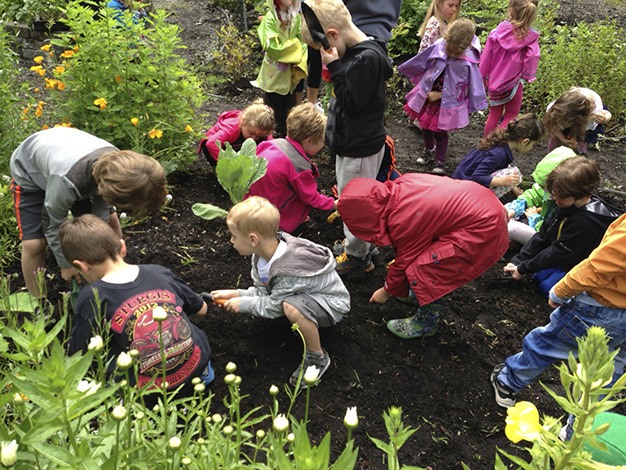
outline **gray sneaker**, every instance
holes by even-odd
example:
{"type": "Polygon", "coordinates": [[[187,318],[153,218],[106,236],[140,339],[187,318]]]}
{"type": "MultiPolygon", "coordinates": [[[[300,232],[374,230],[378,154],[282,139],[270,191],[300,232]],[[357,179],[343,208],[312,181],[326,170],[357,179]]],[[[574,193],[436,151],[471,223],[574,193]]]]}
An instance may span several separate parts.
{"type": "Polygon", "coordinates": [[[320,357],[308,351],[306,353],[305,360],[292,374],[289,381],[292,386],[296,385],[301,373],[302,375],[300,388],[304,389],[308,388],[308,384],[304,380],[304,374],[309,366],[313,366],[317,367],[319,371],[317,381],[319,381],[322,376],[327,370],[332,362],[326,350],[323,349],[323,356],[320,357]]]}
{"type": "Polygon", "coordinates": [[[498,405],[505,408],[509,408],[514,406],[516,401],[516,393],[508,387],[501,382],[498,378],[498,376],[505,366],[502,362],[501,364],[496,365],[491,375],[490,380],[495,393],[495,398],[498,405]]]}
{"type": "MultiPolygon", "coordinates": [[[[370,243],[369,254],[373,261],[376,266],[382,266],[384,263],[378,247],[370,243]]],[[[336,257],[341,256],[345,250],[346,238],[339,240],[335,240],[332,249],[333,255],[336,257]]]]}

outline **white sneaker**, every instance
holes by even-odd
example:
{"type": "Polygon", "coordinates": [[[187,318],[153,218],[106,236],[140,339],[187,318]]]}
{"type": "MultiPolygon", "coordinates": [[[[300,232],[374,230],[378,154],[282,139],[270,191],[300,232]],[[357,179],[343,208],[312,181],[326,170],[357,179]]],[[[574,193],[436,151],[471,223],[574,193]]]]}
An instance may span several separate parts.
{"type": "Polygon", "coordinates": [[[433,174],[442,175],[446,174],[445,173],[445,169],[442,166],[436,165],[435,166],[432,171],[433,174]]]}
{"type": "Polygon", "coordinates": [[[428,162],[425,158],[421,157],[419,157],[416,159],[416,163],[419,165],[426,165],[428,162]]]}

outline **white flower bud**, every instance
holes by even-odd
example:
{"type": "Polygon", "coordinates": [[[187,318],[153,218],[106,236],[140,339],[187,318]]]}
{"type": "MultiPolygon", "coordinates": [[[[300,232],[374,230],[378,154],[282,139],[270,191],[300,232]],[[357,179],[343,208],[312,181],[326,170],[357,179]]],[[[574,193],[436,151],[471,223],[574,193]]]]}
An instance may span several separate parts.
{"type": "Polygon", "coordinates": [[[234,373],[235,372],[237,368],[236,364],[232,362],[228,362],[225,368],[226,372],[230,373],[234,373]]]}
{"type": "Polygon", "coordinates": [[[235,383],[236,377],[235,375],[231,373],[232,374],[227,374],[224,379],[225,383],[229,385],[235,383]]]}
{"type": "Polygon", "coordinates": [[[242,380],[241,376],[238,376],[238,374],[235,378],[235,382],[234,380],[235,385],[240,385],[242,381],[242,380]]]}
{"type": "Polygon", "coordinates": [[[293,433],[289,433],[287,436],[287,441],[290,442],[294,442],[295,439],[295,435],[293,433]]]}
{"type": "Polygon", "coordinates": [[[201,438],[198,438],[196,442],[198,443],[196,444],[203,445],[205,443],[205,439],[200,437],[201,438]]]}
{"type": "Polygon", "coordinates": [[[273,423],[273,427],[275,431],[282,432],[287,431],[289,427],[289,421],[285,416],[284,414],[278,414],[274,419],[273,423]]]}
{"type": "Polygon", "coordinates": [[[203,383],[199,383],[195,385],[194,386],[194,391],[200,393],[204,392],[206,388],[206,387],[203,383]]]}
{"type": "Polygon", "coordinates": [[[224,434],[228,436],[234,432],[234,428],[230,425],[225,425],[223,429],[224,434]]]}
{"type": "Polygon", "coordinates": [[[167,319],[168,314],[167,313],[162,307],[158,306],[152,310],[152,319],[158,322],[161,322],[167,319]]]}
{"type": "Polygon", "coordinates": [[[128,219],[126,218],[128,217],[126,212],[121,212],[119,215],[119,219],[122,220],[128,219]]]}
{"type": "Polygon", "coordinates": [[[134,359],[138,357],[139,357],[140,353],[137,349],[132,349],[129,351],[129,355],[134,359]]]}
{"type": "Polygon", "coordinates": [[[264,430],[257,430],[256,435],[257,438],[259,439],[263,439],[265,437],[266,433],[264,430]]]}
{"type": "Polygon", "coordinates": [[[15,393],[13,396],[13,402],[18,405],[23,403],[25,401],[23,397],[20,393],[15,393]]]}
{"type": "Polygon", "coordinates": [[[81,393],[85,394],[87,396],[94,394],[101,387],[101,383],[99,383],[92,381],[84,380],[80,380],[77,386],[77,390],[81,393]]]}
{"type": "Polygon", "coordinates": [[[2,441],[0,448],[0,461],[4,467],[12,467],[16,463],[17,459],[17,455],[18,445],[15,439],[11,441],[2,441]]]}
{"type": "Polygon", "coordinates": [[[118,405],[114,408],[113,409],[111,413],[112,417],[117,421],[121,421],[125,419],[127,415],[127,411],[125,407],[122,404],[118,405]]]}
{"type": "Polygon", "coordinates": [[[166,198],[166,204],[168,204],[173,200],[173,196],[171,194],[167,194],[165,200],[166,198]]]}
{"type": "Polygon", "coordinates": [[[90,341],[88,345],[88,350],[90,350],[99,351],[103,349],[104,345],[103,339],[100,335],[96,335],[90,339],[90,341]]]}
{"type": "Polygon", "coordinates": [[[222,420],[222,416],[218,413],[216,413],[212,415],[211,419],[216,423],[220,423],[222,420]]]}
{"type": "Polygon", "coordinates": [[[272,384],[269,391],[270,395],[275,396],[279,393],[279,390],[277,386],[273,385],[272,384]]]}
{"type": "Polygon", "coordinates": [[[142,412],[140,411],[135,414],[135,419],[140,420],[142,420],[145,416],[146,415],[142,412]]]}
{"type": "Polygon", "coordinates": [[[312,385],[313,384],[317,381],[319,374],[319,370],[316,366],[312,365],[308,366],[305,372],[304,376],[304,380],[308,385],[312,385]]]}
{"type": "Polygon", "coordinates": [[[174,436],[170,438],[168,442],[168,446],[173,450],[177,450],[181,447],[182,443],[181,439],[177,436],[174,436]]]}
{"type": "Polygon", "coordinates": [[[186,456],[181,459],[181,464],[186,466],[191,464],[192,460],[190,457],[186,456]]]}
{"type": "Polygon", "coordinates": [[[195,385],[200,383],[201,381],[200,377],[194,377],[192,380],[192,384],[195,385]]]}
{"type": "Polygon", "coordinates": [[[357,407],[356,406],[354,407],[348,407],[344,418],[344,425],[348,428],[352,429],[357,427],[358,425],[357,407]]]}
{"type": "Polygon", "coordinates": [[[121,352],[118,356],[117,360],[116,361],[117,368],[121,370],[125,370],[129,369],[132,365],[133,361],[133,359],[129,354],[125,352],[121,352]]]}

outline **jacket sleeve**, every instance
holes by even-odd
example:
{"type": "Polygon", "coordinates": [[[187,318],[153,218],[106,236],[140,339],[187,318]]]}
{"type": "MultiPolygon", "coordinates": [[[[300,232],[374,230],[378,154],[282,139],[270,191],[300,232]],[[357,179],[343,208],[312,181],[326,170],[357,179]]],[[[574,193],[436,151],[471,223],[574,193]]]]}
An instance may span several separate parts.
{"type": "Polygon", "coordinates": [[[499,151],[499,148],[494,148],[486,152],[485,156],[474,170],[470,178],[473,181],[485,187],[489,187],[493,178],[491,174],[500,169],[506,168],[506,158],[502,151],[499,151]]]}
{"type": "Polygon", "coordinates": [[[533,273],[545,268],[554,266],[553,265],[545,266],[545,259],[549,257],[551,244],[547,232],[547,224],[543,224],[542,229],[533,236],[522,248],[520,252],[511,259],[511,263],[516,265],[520,274],[533,273]]]}
{"type": "Polygon", "coordinates": [[[472,62],[468,62],[469,70],[468,69],[469,80],[468,112],[471,113],[484,109],[488,107],[484,84],[484,83],[477,64],[472,62]]]}
{"type": "Polygon", "coordinates": [[[322,210],[329,210],[333,208],[334,204],[334,200],[331,196],[326,196],[318,192],[317,187],[317,182],[311,171],[304,171],[297,174],[295,178],[292,179],[291,186],[302,202],[307,206],[322,210]]]}
{"type": "Polygon", "coordinates": [[[493,39],[490,33],[487,40],[480,59],[479,70],[483,79],[488,82],[489,75],[491,71],[492,64],[493,50],[493,39]]]}
{"type": "Polygon", "coordinates": [[[281,36],[279,21],[272,15],[266,13],[258,29],[258,34],[261,45],[266,54],[272,59],[282,63],[298,64],[302,61],[303,51],[307,49],[302,47],[302,42],[297,38],[290,38],[285,40],[281,36]]]}
{"type": "Polygon", "coordinates": [[[284,316],[283,303],[286,299],[296,293],[294,286],[298,282],[289,276],[282,276],[274,280],[271,290],[265,290],[266,295],[260,295],[264,290],[257,287],[250,288],[246,291],[240,291],[240,293],[245,292],[254,295],[242,295],[240,302],[240,311],[243,313],[249,313],[254,316],[272,319],[284,316]]]}
{"type": "Polygon", "coordinates": [[[528,82],[533,82],[536,77],[536,73],[540,57],[540,50],[538,41],[535,41],[527,47],[524,62],[522,73],[522,78],[528,82]]]}
{"type": "Polygon", "coordinates": [[[532,185],[532,187],[524,191],[517,199],[525,199],[527,207],[536,207],[541,208],[543,203],[544,190],[536,183],[532,185]]]}
{"type": "MultiPolygon", "coordinates": [[[[350,68],[349,73],[347,73],[340,58],[328,64],[328,68],[331,73],[332,79],[334,83],[334,91],[336,98],[342,105],[348,113],[353,114],[359,113],[370,101],[376,89],[371,85],[378,83],[378,75],[382,73],[381,67],[372,66],[378,61],[362,60],[354,63],[350,68]],[[367,81],[362,78],[368,77],[367,81]]],[[[369,50],[362,53],[364,57],[377,53],[369,50]]]]}
{"type": "Polygon", "coordinates": [[[418,84],[428,67],[429,63],[428,59],[432,51],[430,48],[406,61],[398,67],[398,72],[408,78],[414,85],[418,84]]]}
{"type": "Polygon", "coordinates": [[[217,162],[220,149],[217,145],[217,141],[219,141],[223,148],[226,142],[232,143],[237,139],[239,132],[239,127],[231,125],[227,123],[220,125],[220,120],[206,132],[206,136],[202,141],[210,156],[217,162]]]}
{"type": "Polygon", "coordinates": [[[418,54],[425,50],[433,44],[441,37],[439,21],[435,15],[434,15],[429,18],[427,23],[423,37],[421,38],[420,45],[418,50],[418,54]]]}
{"type": "Polygon", "coordinates": [[[563,299],[570,298],[584,291],[590,291],[605,286],[616,277],[625,275],[626,257],[624,250],[626,243],[626,223],[622,222],[613,229],[606,237],[597,249],[592,252],[588,258],[571,269],[562,280],[555,285],[554,292],[557,296],[563,299]]]}

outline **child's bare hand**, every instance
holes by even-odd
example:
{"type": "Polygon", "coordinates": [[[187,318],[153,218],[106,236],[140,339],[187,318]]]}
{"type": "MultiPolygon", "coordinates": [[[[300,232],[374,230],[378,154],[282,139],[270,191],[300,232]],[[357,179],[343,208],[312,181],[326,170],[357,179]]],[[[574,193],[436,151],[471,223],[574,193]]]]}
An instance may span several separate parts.
{"type": "Polygon", "coordinates": [[[211,291],[212,298],[212,302],[223,307],[226,301],[235,297],[239,297],[240,295],[238,291],[233,289],[229,289],[225,290],[219,290],[211,291]]]}
{"type": "Polygon", "coordinates": [[[520,183],[520,178],[518,174],[512,174],[508,175],[502,176],[504,184],[503,186],[515,186],[520,183]]]}
{"type": "Polygon", "coordinates": [[[507,213],[509,219],[513,219],[515,216],[515,211],[513,210],[508,210],[507,213]]]}
{"type": "Polygon", "coordinates": [[[225,301],[224,305],[223,303],[223,307],[226,311],[234,313],[239,313],[240,309],[239,310],[240,304],[240,297],[235,297],[225,301]]]}
{"type": "Polygon", "coordinates": [[[387,302],[390,298],[392,296],[386,291],[384,287],[381,287],[373,293],[369,301],[369,302],[374,303],[378,303],[383,304],[387,302]]]}
{"type": "Polygon", "coordinates": [[[324,64],[328,65],[330,63],[334,61],[339,59],[338,51],[335,47],[331,47],[328,51],[323,48],[320,49],[321,58],[324,64]]]}
{"type": "Polygon", "coordinates": [[[526,218],[530,218],[531,215],[537,214],[540,212],[537,207],[533,206],[532,207],[528,207],[524,212],[524,216],[525,214],[526,218]]]}
{"type": "Polygon", "coordinates": [[[513,279],[518,280],[522,279],[522,275],[518,272],[517,266],[511,263],[508,263],[503,269],[505,273],[510,273],[513,279]]]}
{"type": "Polygon", "coordinates": [[[75,268],[71,267],[67,268],[62,268],[61,271],[61,276],[65,281],[70,282],[75,279],[78,283],[81,283],[81,277],[79,273],[75,268]]]}
{"type": "Polygon", "coordinates": [[[432,102],[441,100],[442,96],[442,92],[432,91],[427,94],[427,96],[428,100],[432,102]]]}

